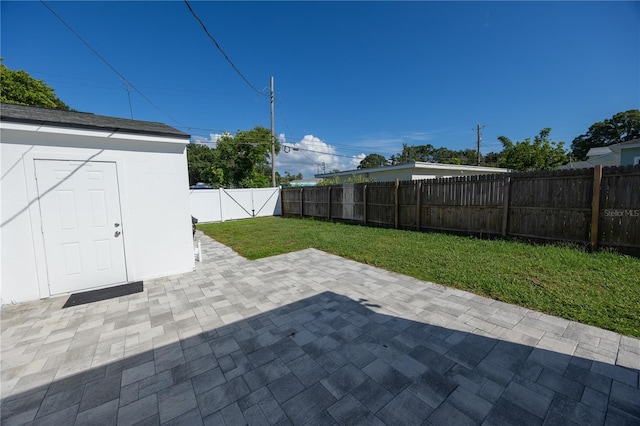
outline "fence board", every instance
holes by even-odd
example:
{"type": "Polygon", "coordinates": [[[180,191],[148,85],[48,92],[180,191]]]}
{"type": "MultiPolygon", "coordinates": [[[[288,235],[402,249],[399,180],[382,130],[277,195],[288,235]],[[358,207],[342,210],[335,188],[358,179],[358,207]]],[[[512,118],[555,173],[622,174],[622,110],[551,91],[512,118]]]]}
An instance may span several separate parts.
{"type": "MultiPolygon", "coordinates": [[[[295,188],[282,189],[282,211],[285,216],[305,216],[327,218],[361,223],[373,226],[431,231],[435,230],[472,235],[502,235],[544,241],[565,241],[586,245],[590,243],[590,233],[593,222],[592,215],[594,182],[593,168],[567,171],[520,173],[398,182],[396,195],[396,182],[334,185],[330,192],[327,187],[305,188],[303,192],[295,188]]],[[[604,168],[598,197],[600,206],[597,210],[597,246],[616,248],[628,253],[640,255],[640,166],[604,168]]]]}
{"type": "Polygon", "coordinates": [[[509,204],[509,223],[507,227],[507,235],[515,235],[526,238],[547,240],[570,241],[584,243],[589,242],[589,229],[583,226],[584,223],[590,224],[591,206],[591,198],[584,192],[590,191],[593,185],[593,173],[591,169],[583,169],[564,172],[551,172],[516,174],[512,176],[510,184],[511,188],[509,204]],[[584,188],[586,191],[576,191],[576,186],[584,188]]]}
{"type": "Polygon", "coordinates": [[[636,249],[631,252],[640,252],[640,167],[636,166],[635,168],[629,167],[623,169],[617,168],[604,168],[600,196],[599,230],[598,237],[601,245],[605,247],[623,247],[636,249]]]}

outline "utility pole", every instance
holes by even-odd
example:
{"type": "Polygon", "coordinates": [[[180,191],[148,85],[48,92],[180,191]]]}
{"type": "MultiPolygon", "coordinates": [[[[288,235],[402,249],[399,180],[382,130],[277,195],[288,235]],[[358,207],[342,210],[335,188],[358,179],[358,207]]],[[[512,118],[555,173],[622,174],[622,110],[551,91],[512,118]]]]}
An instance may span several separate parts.
{"type": "Polygon", "coordinates": [[[477,131],[477,143],[476,162],[476,166],[480,166],[480,156],[481,156],[480,152],[480,148],[482,136],[481,133],[481,129],[485,127],[484,125],[477,124],[476,129],[473,129],[477,131]]]}
{"type": "Polygon", "coordinates": [[[271,166],[272,170],[272,187],[276,187],[275,161],[275,140],[274,117],[274,78],[275,77],[271,76],[270,81],[270,93],[271,127],[271,158],[272,162],[271,166]]]}

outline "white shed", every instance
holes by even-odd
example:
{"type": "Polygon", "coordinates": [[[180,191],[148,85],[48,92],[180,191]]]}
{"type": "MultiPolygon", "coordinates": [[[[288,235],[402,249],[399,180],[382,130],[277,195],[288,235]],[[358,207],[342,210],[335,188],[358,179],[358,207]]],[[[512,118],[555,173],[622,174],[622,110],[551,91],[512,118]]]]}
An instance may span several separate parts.
{"type": "Polygon", "coordinates": [[[2,304],[24,301],[106,287],[186,272],[194,269],[194,255],[191,228],[186,149],[189,135],[164,124],[34,107],[0,104],[0,219],[1,247],[0,296],[2,304]]]}

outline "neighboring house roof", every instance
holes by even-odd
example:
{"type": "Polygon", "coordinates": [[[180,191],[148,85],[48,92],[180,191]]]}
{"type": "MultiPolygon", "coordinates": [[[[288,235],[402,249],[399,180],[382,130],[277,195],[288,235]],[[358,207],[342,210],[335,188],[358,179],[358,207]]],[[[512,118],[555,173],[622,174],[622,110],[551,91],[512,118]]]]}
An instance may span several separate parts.
{"type": "Polygon", "coordinates": [[[371,168],[357,169],[333,173],[319,174],[314,175],[317,178],[330,178],[336,176],[346,176],[358,174],[374,174],[378,172],[382,172],[397,171],[409,169],[416,169],[419,173],[420,169],[424,171],[433,170],[448,172],[462,172],[467,171],[476,173],[481,172],[488,174],[501,173],[506,173],[509,169],[489,167],[461,165],[421,162],[416,161],[395,165],[371,168]]]}
{"type": "Polygon", "coordinates": [[[598,147],[592,148],[588,151],[587,156],[589,158],[601,156],[606,155],[611,153],[611,149],[607,146],[603,147],[598,147]]]}
{"type": "Polygon", "coordinates": [[[612,166],[618,166],[620,163],[619,155],[613,152],[609,145],[604,147],[596,147],[589,149],[587,156],[587,160],[581,161],[570,162],[557,168],[560,170],[567,170],[576,169],[591,168],[597,165],[601,165],[605,167],[612,166]]]}
{"type": "Polygon", "coordinates": [[[127,133],[189,138],[190,135],[165,124],[157,122],[153,122],[134,120],[77,112],[51,109],[33,106],[26,106],[0,103],[0,120],[18,123],[44,125],[58,127],[109,131],[121,131],[127,133]]]}
{"type": "Polygon", "coordinates": [[[609,151],[609,153],[604,155],[593,156],[584,161],[571,162],[565,165],[558,167],[558,170],[580,169],[585,168],[591,168],[599,164],[604,167],[615,166],[620,166],[620,157],[616,153],[609,151]]]}
{"type": "Polygon", "coordinates": [[[622,150],[636,148],[640,148],[640,139],[635,139],[633,140],[627,141],[603,147],[595,147],[590,149],[587,154],[588,159],[584,161],[571,162],[558,168],[561,170],[591,168],[599,164],[605,167],[616,166],[620,166],[621,162],[620,154],[622,150]]]}
{"type": "Polygon", "coordinates": [[[608,146],[609,149],[614,152],[619,152],[624,149],[636,148],[640,147],[640,139],[635,139],[633,140],[627,141],[612,145],[608,146]]]}

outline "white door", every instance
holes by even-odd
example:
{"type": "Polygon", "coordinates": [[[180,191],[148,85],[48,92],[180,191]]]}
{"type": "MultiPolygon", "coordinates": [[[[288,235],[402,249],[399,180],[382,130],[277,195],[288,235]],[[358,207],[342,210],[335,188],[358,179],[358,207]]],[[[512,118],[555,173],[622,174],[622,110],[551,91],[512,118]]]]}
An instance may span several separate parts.
{"type": "Polygon", "coordinates": [[[49,286],[51,295],[79,291],[127,282],[116,164],[112,162],[99,162],[36,160],[35,165],[49,286]]]}

